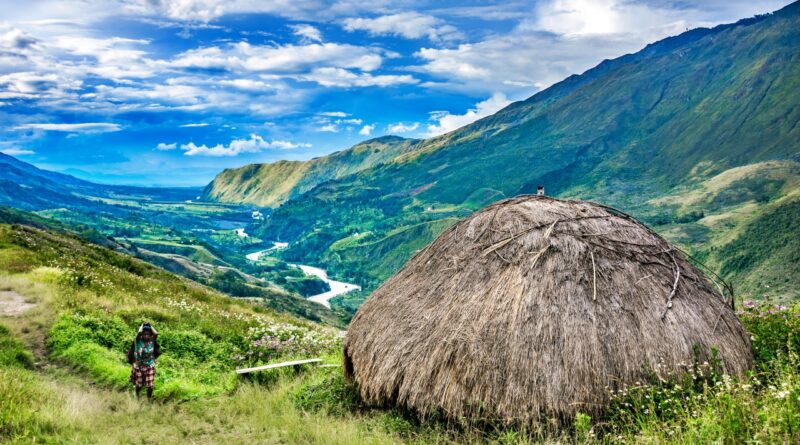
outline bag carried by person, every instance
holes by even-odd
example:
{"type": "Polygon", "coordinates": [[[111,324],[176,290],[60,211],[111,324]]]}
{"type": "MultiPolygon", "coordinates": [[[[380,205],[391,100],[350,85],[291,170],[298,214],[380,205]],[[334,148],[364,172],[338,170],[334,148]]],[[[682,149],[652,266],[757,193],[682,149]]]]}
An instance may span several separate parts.
{"type": "Polygon", "coordinates": [[[135,361],[134,353],[135,345],[135,339],[127,352],[127,363],[132,365],[135,361]]]}

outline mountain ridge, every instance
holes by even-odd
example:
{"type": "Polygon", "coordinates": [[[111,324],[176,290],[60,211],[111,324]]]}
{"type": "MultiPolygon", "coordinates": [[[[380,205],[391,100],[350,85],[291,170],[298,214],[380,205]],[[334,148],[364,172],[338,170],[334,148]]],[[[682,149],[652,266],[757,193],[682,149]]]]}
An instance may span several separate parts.
{"type": "MultiPolygon", "coordinates": [[[[773,13],[709,29],[695,30],[646,46],[642,51],[605,62],[577,77],[572,76],[546,90],[448,134],[418,142],[414,148],[383,164],[324,182],[275,209],[271,218],[254,229],[261,238],[292,242],[284,254],[288,260],[324,264],[331,270],[368,288],[382,282],[414,252],[412,247],[435,238],[441,228],[410,237],[404,228],[460,218],[496,199],[534,191],[542,183],[552,196],[600,200],[624,209],[649,222],[685,220],[677,208],[647,205],[648,200],[668,194],[677,187],[700,184],[708,178],[739,166],[779,159],[797,159],[800,152],[800,108],[796,91],[800,91],[800,2],[773,13]],[[381,262],[381,254],[399,258],[388,267],[381,262]],[[368,233],[357,243],[345,242],[355,233],[368,233]]],[[[781,190],[766,199],[777,199],[781,190]]]]}
{"type": "MultiPolygon", "coordinates": [[[[450,143],[464,133],[474,132],[478,129],[491,130],[504,130],[515,125],[507,122],[500,128],[490,125],[505,115],[521,111],[527,107],[561,97],[574,91],[621,65],[638,62],[656,56],[663,55],[707,37],[735,28],[753,25],[774,17],[790,16],[797,13],[800,4],[793,3],[773,13],[742,19],[734,23],[722,24],[709,28],[704,27],[698,28],[648,44],[642,50],[606,60],[580,74],[574,74],[526,99],[508,105],[494,114],[443,135],[418,141],[417,150],[409,150],[386,162],[400,162],[423,154],[427,151],[432,151],[443,144],[450,143]]],[[[368,165],[335,176],[325,175],[314,177],[315,171],[301,170],[305,162],[318,163],[328,159],[332,160],[343,153],[378,139],[372,139],[357,144],[349,149],[336,152],[307,161],[279,161],[269,164],[250,164],[237,168],[225,170],[206,187],[203,196],[206,200],[233,203],[244,203],[275,206],[308,191],[316,185],[362,171],[373,167],[368,165]],[[293,165],[297,167],[288,177],[273,176],[260,172],[248,175],[256,170],[272,169],[277,170],[286,165],[293,165]],[[262,182],[267,182],[273,186],[263,192],[253,183],[260,175],[262,182]],[[291,192],[284,192],[285,196],[272,196],[272,188],[280,189],[290,187],[291,192]],[[236,179],[231,177],[236,172],[245,178],[243,185],[230,184],[236,179]],[[309,185],[305,187],[292,188],[294,183],[305,182],[309,185]],[[227,190],[218,191],[220,182],[228,183],[227,190]],[[237,193],[230,189],[244,188],[244,193],[237,193]],[[259,197],[264,192],[267,196],[259,197]]]]}
{"type": "Polygon", "coordinates": [[[417,140],[404,138],[397,136],[384,136],[364,141],[350,148],[306,161],[278,161],[271,163],[246,165],[238,168],[226,169],[215,177],[213,181],[207,185],[202,194],[203,200],[232,203],[244,203],[270,207],[276,206],[307,191],[322,182],[343,177],[377,165],[413,148],[417,140]]]}

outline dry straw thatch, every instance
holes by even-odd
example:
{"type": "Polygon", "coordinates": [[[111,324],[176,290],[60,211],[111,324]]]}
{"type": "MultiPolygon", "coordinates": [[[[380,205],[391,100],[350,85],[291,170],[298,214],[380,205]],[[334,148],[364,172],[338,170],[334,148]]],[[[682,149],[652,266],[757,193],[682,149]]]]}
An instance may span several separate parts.
{"type": "Polygon", "coordinates": [[[481,407],[481,416],[524,424],[546,418],[568,420],[578,412],[601,413],[609,400],[608,388],[617,389],[642,381],[652,374],[678,371],[696,359],[696,347],[708,357],[715,348],[727,373],[741,377],[753,361],[749,337],[724,296],[683,254],[648,228],[621,212],[590,202],[567,201],[535,196],[522,196],[495,203],[450,228],[408,262],[405,267],[370,296],[353,319],[344,342],[345,375],[356,382],[363,400],[374,405],[395,404],[410,407],[423,414],[438,410],[453,418],[476,416],[475,406],[481,407]]]}

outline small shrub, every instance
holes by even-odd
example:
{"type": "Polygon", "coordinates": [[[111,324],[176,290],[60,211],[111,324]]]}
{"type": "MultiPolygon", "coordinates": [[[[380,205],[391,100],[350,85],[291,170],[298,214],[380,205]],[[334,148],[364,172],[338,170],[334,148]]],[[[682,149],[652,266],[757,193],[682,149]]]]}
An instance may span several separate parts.
{"type": "Polygon", "coordinates": [[[340,372],[336,372],[320,381],[303,385],[293,396],[293,403],[297,409],[309,412],[323,412],[337,416],[342,416],[356,412],[362,407],[361,400],[355,387],[347,383],[340,372]]]}
{"type": "Polygon", "coordinates": [[[8,328],[0,324],[0,366],[8,366],[21,367],[31,369],[34,367],[34,359],[32,354],[18,341],[14,338],[8,328]]]}
{"type": "Polygon", "coordinates": [[[590,416],[580,412],[576,414],[573,423],[573,427],[575,434],[577,442],[585,442],[592,437],[593,433],[592,429],[591,418],[590,416]]]}
{"type": "Polygon", "coordinates": [[[121,352],[126,352],[135,335],[135,329],[124,323],[120,318],[112,316],[102,316],[73,314],[61,316],[50,329],[49,342],[50,346],[57,355],[64,351],[76,342],[92,342],[104,347],[121,352]]]}
{"type": "Polygon", "coordinates": [[[171,356],[182,358],[188,358],[200,361],[204,361],[215,354],[217,348],[215,344],[203,334],[193,331],[183,331],[165,330],[159,336],[159,341],[163,351],[168,351],[171,356]]]}
{"type": "Polygon", "coordinates": [[[761,371],[770,371],[773,367],[773,362],[781,357],[785,357],[792,351],[800,351],[800,314],[791,310],[787,306],[764,303],[758,304],[752,301],[745,301],[738,313],[740,319],[750,332],[754,351],[756,364],[761,371]]]}

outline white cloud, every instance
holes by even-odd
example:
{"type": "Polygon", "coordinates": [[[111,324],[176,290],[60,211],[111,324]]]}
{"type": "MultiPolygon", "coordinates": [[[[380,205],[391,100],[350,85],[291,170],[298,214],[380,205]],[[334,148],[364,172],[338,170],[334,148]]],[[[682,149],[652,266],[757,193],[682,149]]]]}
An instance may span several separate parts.
{"type": "Polygon", "coordinates": [[[395,14],[381,16],[374,18],[349,18],[343,21],[344,29],[351,32],[359,30],[365,31],[372,35],[392,35],[415,39],[426,37],[432,40],[450,40],[464,37],[457,29],[450,25],[443,24],[438,18],[416,12],[404,12],[395,14]]]}
{"type": "Polygon", "coordinates": [[[213,157],[232,156],[236,156],[242,153],[255,153],[270,149],[279,149],[284,150],[309,147],[312,145],[305,143],[295,143],[283,140],[266,141],[262,137],[255,134],[251,134],[249,139],[237,139],[233,140],[227,145],[218,144],[214,146],[210,147],[203,145],[198,146],[192,142],[180,146],[186,156],[209,156],[213,157]]]}
{"type": "Polygon", "coordinates": [[[17,28],[12,28],[4,32],[0,32],[0,48],[12,50],[22,50],[30,47],[36,44],[38,40],[24,31],[17,28]]]}
{"type": "Polygon", "coordinates": [[[322,132],[330,132],[335,133],[339,131],[337,125],[333,123],[327,123],[329,124],[325,124],[317,129],[317,131],[322,132]]]}
{"type": "Polygon", "coordinates": [[[209,125],[208,123],[188,123],[190,124],[184,124],[179,126],[182,128],[190,128],[201,127],[205,127],[209,125]]]}
{"type": "Polygon", "coordinates": [[[302,24],[298,25],[290,25],[290,27],[293,31],[294,35],[301,37],[304,42],[322,42],[322,35],[319,29],[311,25],[307,24],[302,24]]]}
{"type": "Polygon", "coordinates": [[[373,131],[375,127],[375,124],[370,124],[368,125],[364,125],[359,131],[359,135],[364,136],[370,136],[373,131]]]}
{"type": "Polygon", "coordinates": [[[388,0],[375,0],[368,2],[349,0],[328,1],[324,0],[135,0],[125,2],[124,7],[132,12],[142,14],[157,14],[179,21],[209,22],[227,14],[248,13],[265,13],[298,20],[323,20],[378,9],[384,9],[392,3],[388,0]]]}
{"type": "Polygon", "coordinates": [[[641,48],[646,42],[632,38],[620,39],[615,36],[594,36],[590,38],[561,37],[528,29],[517,29],[509,34],[492,36],[482,41],[460,45],[454,48],[422,48],[415,55],[424,61],[422,65],[412,68],[435,76],[443,81],[426,82],[424,86],[462,91],[472,94],[479,92],[491,94],[498,91],[510,94],[526,96],[574,74],[583,72],[606,58],[612,58],[641,48]]]}
{"type": "Polygon", "coordinates": [[[17,129],[27,129],[49,131],[67,132],[74,133],[102,133],[119,131],[122,129],[119,124],[107,123],[90,123],[68,124],[33,123],[35,124],[25,124],[14,128],[17,129]]]}
{"type": "Polygon", "coordinates": [[[406,133],[414,131],[419,127],[419,123],[416,122],[411,124],[398,123],[394,124],[390,124],[387,128],[390,133],[406,133]]]}
{"type": "MultiPolygon", "coordinates": [[[[159,83],[150,82],[133,85],[115,86],[100,85],[95,88],[96,94],[95,102],[113,104],[122,103],[125,110],[159,111],[168,110],[178,110],[190,112],[200,112],[208,110],[238,112],[245,112],[261,115],[279,115],[294,111],[301,105],[310,93],[309,89],[292,88],[283,81],[274,82],[271,89],[243,90],[237,87],[232,88],[225,82],[210,77],[172,77],[159,83]]],[[[110,112],[123,110],[120,106],[114,105],[110,112]]]]}
{"type": "Polygon", "coordinates": [[[77,64],[64,64],[66,68],[72,71],[77,75],[93,74],[104,78],[113,79],[147,78],[156,75],[152,60],[147,58],[147,52],[139,48],[149,44],[149,40],[114,37],[102,39],[79,36],[59,36],[46,44],[49,51],[63,52],[66,57],[81,57],[77,64]]]}
{"type": "Polygon", "coordinates": [[[129,7],[135,11],[148,12],[157,12],[167,17],[184,21],[195,21],[208,22],[227,13],[226,6],[226,2],[215,0],[143,0],[139,2],[133,2],[129,7]]]}
{"type": "Polygon", "coordinates": [[[349,116],[349,114],[341,111],[334,111],[330,112],[324,112],[316,113],[321,116],[334,117],[345,117],[349,116]]]}
{"type": "Polygon", "coordinates": [[[14,156],[28,155],[35,154],[35,152],[31,150],[24,149],[18,148],[8,148],[10,149],[5,149],[1,151],[3,153],[7,155],[14,156]]]}
{"type": "Polygon", "coordinates": [[[410,75],[373,75],[369,73],[355,73],[346,69],[329,67],[315,68],[311,73],[297,76],[298,80],[303,80],[315,82],[326,87],[339,87],[343,88],[352,87],[368,87],[372,86],[385,87],[400,85],[410,85],[419,83],[419,80],[410,75]]]}
{"type": "Polygon", "coordinates": [[[470,60],[470,58],[464,56],[474,53],[475,46],[470,44],[463,44],[453,49],[421,48],[417,55],[418,57],[427,60],[424,71],[434,74],[448,74],[454,77],[465,78],[485,78],[491,76],[491,71],[484,67],[480,66],[480,59],[470,60]]]}
{"type": "Polygon", "coordinates": [[[474,108],[468,110],[465,114],[455,115],[448,112],[436,112],[432,113],[432,119],[438,122],[427,126],[427,136],[434,136],[450,132],[482,118],[493,114],[512,103],[503,93],[496,93],[487,99],[476,104],[474,108]]]}
{"type": "Polygon", "coordinates": [[[373,71],[381,66],[382,60],[379,49],[336,43],[317,43],[302,45],[252,45],[246,42],[240,42],[224,47],[216,46],[190,50],[179,55],[167,65],[173,68],[187,68],[220,69],[232,72],[257,72],[278,74],[301,73],[319,65],[356,69],[363,71],[373,71]]]}
{"type": "Polygon", "coordinates": [[[697,26],[709,26],[777,8],[779,4],[772,2],[748,2],[744,0],[688,2],[609,0],[543,0],[531,8],[517,26],[505,33],[493,33],[484,38],[454,47],[438,47],[422,48],[415,54],[423,63],[419,66],[410,68],[435,76],[436,80],[424,83],[423,86],[461,91],[469,94],[502,92],[511,97],[523,97],[545,88],[573,74],[580,74],[603,60],[640,50],[647,44],[697,26]]]}
{"type": "Polygon", "coordinates": [[[173,150],[177,148],[177,143],[169,143],[171,144],[163,143],[159,143],[156,148],[161,151],[166,151],[173,150]]]}
{"type": "Polygon", "coordinates": [[[257,80],[237,78],[232,80],[221,80],[219,84],[227,86],[231,86],[237,89],[247,91],[267,91],[276,89],[276,85],[257,80]]]}
{"type": "Polygon", "coordinates": [[[679,17],[686,15],[675,10],[662,9],[646,4],[620,0],[554,0],[540,4],[537,13],[537,18],[532,22],[523,22],[523,26],[529,26],[533,28],[571,37],[629,33],[639,34],[654,29],[666,28],[671,32],[678,32],[686,27],[686,21],[679,17]]]}

